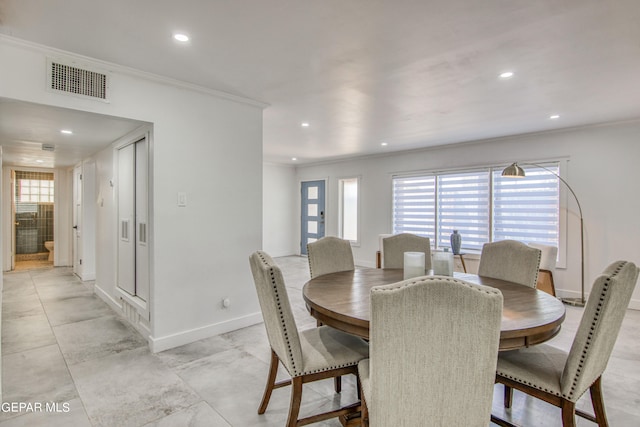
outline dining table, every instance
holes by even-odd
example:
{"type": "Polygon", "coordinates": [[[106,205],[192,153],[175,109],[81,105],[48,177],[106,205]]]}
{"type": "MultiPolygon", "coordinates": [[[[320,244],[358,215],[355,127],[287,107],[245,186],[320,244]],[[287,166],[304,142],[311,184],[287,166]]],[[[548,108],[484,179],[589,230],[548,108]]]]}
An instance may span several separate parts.
{"type": "MultiPolygon", "coordinates": [[[[370,291],[374,287],[403,281],[404,269],[357,268],[353,270],[332,273],[315,277],[305,283],[302,293],[306,305],[311,315],[321,323],[342,331],[367,339],[369,338],[370,311],[370,291]]],[[[565,317],[565,308],[561,301],[548,293],[523,285],[499,279],[480,276],[474,274],[454,272],[454,278],[480,285],[499,289],[503,296],[503,307],[499,351],[518,349],[545,342],[558,334],[565,317]]]]}

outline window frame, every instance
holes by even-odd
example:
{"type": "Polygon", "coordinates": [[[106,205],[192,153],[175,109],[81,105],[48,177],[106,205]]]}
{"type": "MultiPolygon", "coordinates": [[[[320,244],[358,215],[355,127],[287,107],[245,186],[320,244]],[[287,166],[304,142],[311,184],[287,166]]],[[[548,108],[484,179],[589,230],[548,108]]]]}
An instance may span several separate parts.
{"type": "MultiPolygon", "coordinates": [[[[395,194],[396,188],[395,179],[422,178],[433,177],[436,182],[434,189],[435,194],[434,221],[434,235],[430,237],[434,251],[443,246],[438,246],[438,236],[440,228],[438,214],[440,201],[438,196],[439,192],[438,183],[440,176],[478,172],[484,172],[488,173],[489,189],[489,242],[494,238],[494,189],[493,180],[495,171],[504,169],[509,164],[473,166],[466,168],[460,168],[414,171],[404,173],[400,172],[391,174],[392,209],[392,231],[396,234],[396,203],[395,194]]],[[[558,258],[557,267],[566,268],[567,235],[568,231],[567,219],[568,215],[567,187],[556,177],[558,181],[558,258]]],[[[560,159],[559,158],[519,163],[524,168],[557,167],[558,176],[564,178],[567,169],[568,159],[560,159]]],[[[481,251],[466,249],[470,253],[478,253],[481,251]]]]}
{"type": "Polygon", "coordinates": [[[338,233],[339,237],[350,241],[353,246],[360,246],[361,230],[361,181],[361,176],[357,175],[358,176],[347,176],[338,178],[338,233]],[[355,207],[356,211],[355,218],[351,219],[355,221],[356,235],[356,239],[346,239],[344,231],[345,223],[345,195],[344,186],[345,182],[355,182],[356,188],[356,196],[355,207]]]}

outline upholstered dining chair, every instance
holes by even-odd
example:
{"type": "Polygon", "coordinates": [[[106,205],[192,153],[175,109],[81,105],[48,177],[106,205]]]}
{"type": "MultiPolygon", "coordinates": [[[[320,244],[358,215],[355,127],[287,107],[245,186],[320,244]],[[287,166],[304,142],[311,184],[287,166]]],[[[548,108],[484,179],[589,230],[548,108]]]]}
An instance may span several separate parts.
{"type": "Polygon", "coordinates": [[[537,289],[544,291],[554,296],[556,295],[553,274],[556,268],[557,260],[558,248],[554,246],[535,243],[529,243],[530,246],[541,250],[541,256],[538,276],[537,281],[537,289]]]}
{"type": "Polygon", "coordinates": [[[566,352],[546,344],[537,345],[529,348],[501,353],[498,360],[496,382],[505,384],[505,407],[511,407],[511,388],[521,391],[561,408],[563,427],[575,426],[575,413],[602,426],[608,426],[602,394],[601,379],[616,340],[627,308],[638,278],[638,268],[632,262],[620,261],[610,264],[595,281],[592,288],[570,351],[566,352]],[[576,403],[589,388],[595,417],[576,409],[576,403]]]}
{"type": "Polygon", "coordinates": [[[350,242],[333,236],[326,236],[314,242],[307,244],[307,250],[310,273],[311,278],[327,274],[336,272],[354,270],[354,264],[353,255],[350,242]]]}
{"type": "Polygon", "coordinates": [[[504,240],[485,244],[483,245],[478,270],[478,275],[488,277],[504,280],[535,288],[540,264],[541,252],[539,249],[531,247],[521,242],[513,240],[504,240]]]}
{"type": "Polygon", "coordinates": [[[371,288],[370,358],[359,362],[358,369],[362,389],[363,425],[375,427],[402,426],[488,426],[490,419],[496,363],[499,343],[503,298],[501,292],[493,288],[472,284],[452,278],[429,276],[371,288]]]}
{"type": "Polygon", "coordinates": [[[357,363],[368,356],[368,345],[364,340],[329,327],[323,326],[302,331],[298,331],[288,298],[282,272],[267,253],[259,251],[250,255],[250,264],[269,342],[271,347],[271,360],[267,383],[258,413],[263,414],[266,410],[273,390],[288,385],[292,386],[288,418],[286,426],[291,427],[320,421],[357,411],[360,405],[356,404],[298,420],[303,384],[314,381],[349,374],[357,374],[357,363]],[[290,380],[275,382],[279,364],[283,365],[291,377],[290,380]]]}
{"type": "Polygon", "coordinates": [[[431,270],[431,253],[430,238],[407,233],[403,233],[387,237],[383,239],[383,251],[382,264],[383,268],[404,268],[404,252],[421,252],[425,253],[425,270],[431,270]]]}

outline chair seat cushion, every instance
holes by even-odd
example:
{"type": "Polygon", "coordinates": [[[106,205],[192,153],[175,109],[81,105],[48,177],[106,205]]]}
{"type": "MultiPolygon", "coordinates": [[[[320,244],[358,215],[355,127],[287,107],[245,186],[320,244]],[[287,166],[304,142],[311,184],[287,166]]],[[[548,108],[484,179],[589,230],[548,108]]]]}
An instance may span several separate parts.
{"type": "Polygon", "coordinates": [[[300,375],[315,373],[348,366],[355,366],[359,361],[368,357],[369,351],[368,343],[362,339],[342,332],[328,326],[322,326],[317,328],[301,331],[299,331],[300,340],[302,348],[303,362],[303,368],[300,375]]]}
{"type": "Polygon", "coordinates": [[[562,396],[561,387],[561,379],[567,358],[567,352],[552,346],[543,344],[523,349],[503,352],[499,353],[497,367],[496,371],[498,375],[535,388],[558,396],[562,396]]]}

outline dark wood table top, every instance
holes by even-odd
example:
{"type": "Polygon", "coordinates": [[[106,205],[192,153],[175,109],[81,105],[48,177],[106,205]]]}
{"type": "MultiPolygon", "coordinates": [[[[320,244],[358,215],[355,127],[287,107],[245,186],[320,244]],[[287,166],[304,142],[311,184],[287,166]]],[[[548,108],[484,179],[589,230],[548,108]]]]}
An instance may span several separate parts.
{"type": "MultiPolygon", "coordinates": [[[[359,268],[353,271],[333,273],[313,278],[304,285],[303,297],[311,315],[323,323],[338,329],[368,339],[370,312],[370,291],[372,287],[403,281],[403,269],[385,269],[359,268]]],[[[565,317],[565,308],[559,300],[549,294],[526,286],[491,278],[463,273],[454,273],[454,277],[468,282],[498,288],[503,293],[503,312],[501,330],[500,350],[507,350],[525,347],[547,341],[557,334],[565,317]]]]}

